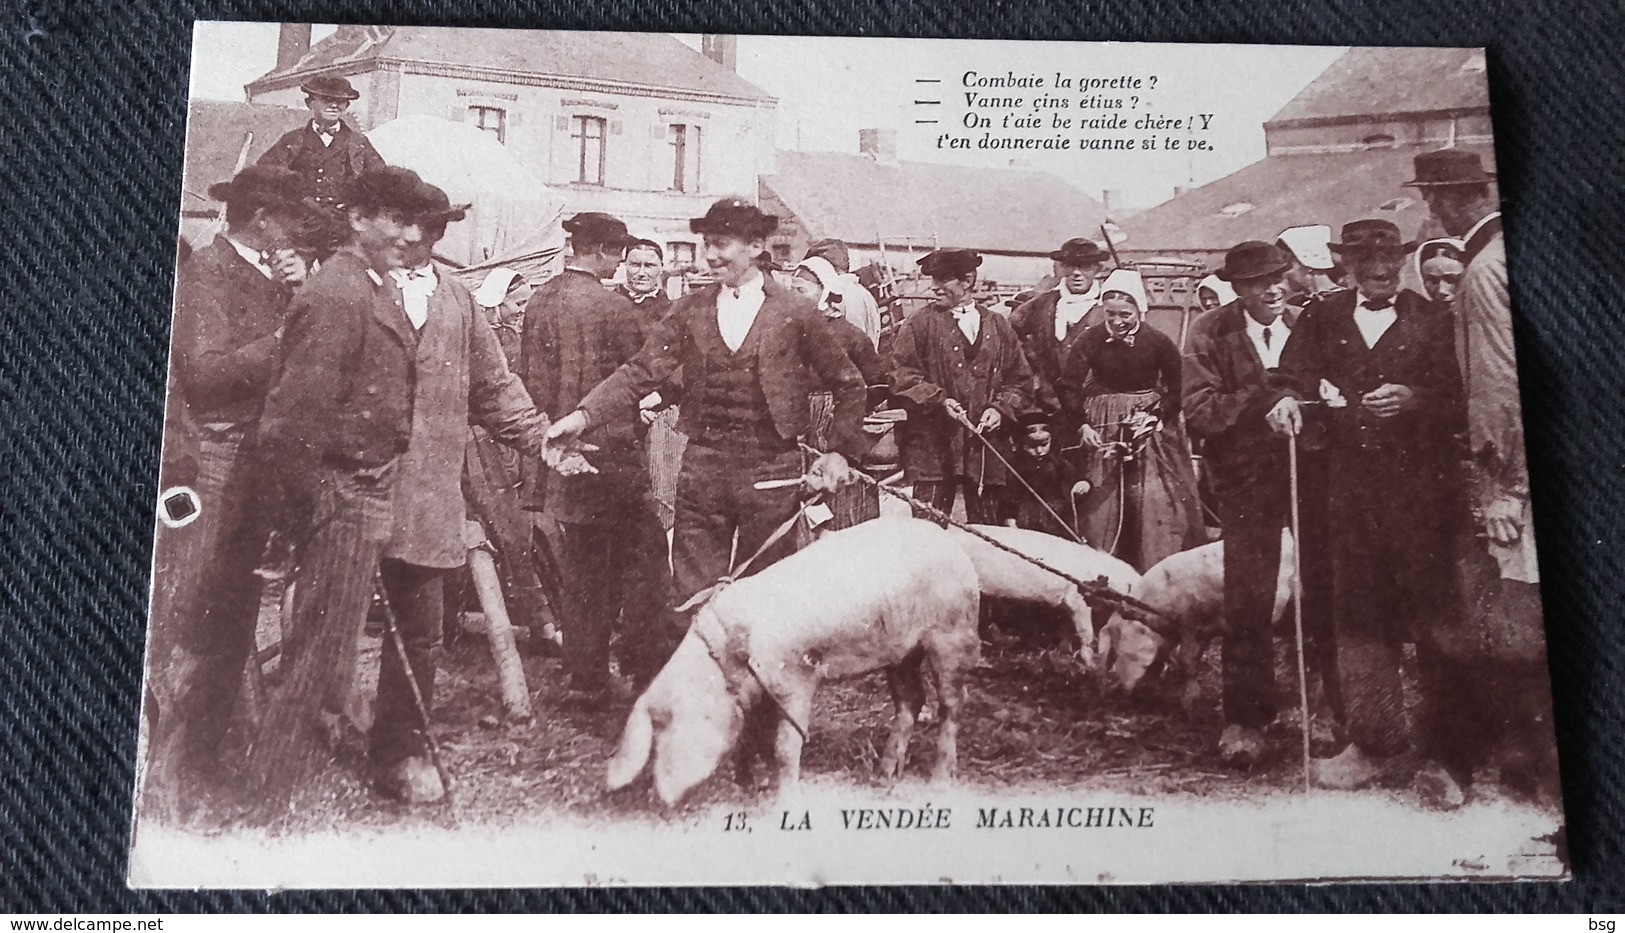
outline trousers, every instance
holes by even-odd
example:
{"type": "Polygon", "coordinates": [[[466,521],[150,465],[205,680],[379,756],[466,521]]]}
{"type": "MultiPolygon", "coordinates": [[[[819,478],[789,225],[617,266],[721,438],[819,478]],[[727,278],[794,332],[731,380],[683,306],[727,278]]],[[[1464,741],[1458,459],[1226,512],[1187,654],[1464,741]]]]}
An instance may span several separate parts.
{"type": "MultiPolygon", "coordinates": [[[[799,450],[766,453],[748,450],[724,450],[691,442],[685,451],[678,482],[673,534],[672,563],[673,595],[681,603],[730,572],[735,563],[753,555],[779,526],[797,513],[800,495],[795,485],[773,489],[755,489],[757,482],[795,478],[802,474],[803,460],[799,450]]],[[[755,560],[749,569],[756,572],[793,552],[795,535],[787,535],[755,560]]]]}

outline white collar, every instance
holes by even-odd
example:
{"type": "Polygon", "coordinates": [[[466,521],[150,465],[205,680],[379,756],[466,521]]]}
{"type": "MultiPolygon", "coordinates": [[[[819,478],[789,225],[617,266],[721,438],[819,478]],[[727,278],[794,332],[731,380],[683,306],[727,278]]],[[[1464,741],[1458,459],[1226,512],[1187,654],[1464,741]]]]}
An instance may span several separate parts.
{"type": "Polygon", "coordinates": [[[1075,293],[1070,291],[1063,277],[1057,284],[1056,290],[1060,293],[1060,301],[1097,299],[1102,285],[1099,281],[1093,281],[1089,290],[1083,293],[1075,293]]]}
{"type": "Polygon", "coordinates": [[[1487,224],[1496,219],[1500,218],[1501,214],[1499,211],[1492,211],[1472,226],[1461,239],[1463,243],[1467,243],[1487,224]]]}
{"type": "Polygon", "coordinates": [[[1285,325],[1285,314],[1279,315],[1268,326],[1261,323],[1243,308],[1242,310],[1245,327],[1250,336],[1260,340],[1266,326],[1273,328],[1280,324],[1280,329],[1283,333],[1289,329],[1285,325]]]}
{"type": "Polygon", "coordinates": [[[249,248],[230,236],[226,235],[227,240],[241,257],[268,279],[274,279],[274,273],[268,264],[263,261],[261,251],[249,248]]]}
{"type": "Polygon", "coordinates": [[[753,268],[744,282],[736,287],[727,285],[723,283],[719,283],[722,292],[732,292],[731,297],[740,298],[753,297],[758,294],[765,294],[765,280],[760,270],[753,268]]]}
{"type": "Polygon", "coordinates": [[[1366,307],[1366,303],[1371,299],[1362,292],[1356,290],[1356,310],[1371,313],[1380,313],[1383,311],[1392,311],[1397,305],[1397,293],[1388,299],[1388,307],[1383,309],[1371,309],[1366,307]]]}
{"type": "Polygon", "coordinates": [[[319,123],[313,118],[310,123],[312,130],[319,135],[332,136],[336,136],[343,126],[342,118],[338,123],[337,127],[330,132],[325,131],[319,123]]]}

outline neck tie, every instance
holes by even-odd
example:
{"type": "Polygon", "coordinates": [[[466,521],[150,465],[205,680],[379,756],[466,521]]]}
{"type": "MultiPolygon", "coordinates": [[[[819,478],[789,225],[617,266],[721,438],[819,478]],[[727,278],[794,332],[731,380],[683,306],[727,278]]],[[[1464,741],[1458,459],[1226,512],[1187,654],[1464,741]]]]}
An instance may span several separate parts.
{"type": "Polygon", "coordinates": [[[1271,344],[1272,334],[1272,328],[1269,324],[1263,327],[1262,336],[1264,347],[1269,348],[1271,344]]]}

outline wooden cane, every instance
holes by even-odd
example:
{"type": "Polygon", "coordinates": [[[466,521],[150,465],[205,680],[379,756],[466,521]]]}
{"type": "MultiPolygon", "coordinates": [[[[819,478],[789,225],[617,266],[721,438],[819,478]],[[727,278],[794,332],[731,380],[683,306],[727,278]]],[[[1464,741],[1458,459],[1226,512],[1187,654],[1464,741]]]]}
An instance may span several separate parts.
{"type": "Polygon", "coordinates": [[[1308,699],[1304,644],[1302,564],[1302,544],[1300,531],[1299,476],[1297,438],[1295,433],[1288,435],[1289,453],[1290,512],[1293,546],[1293,598],[1297,669],[1300,697],[1304,789],[1307,794],[1311,787],[1310,771],[1311,763],[1310,714],[1308,699]]]}

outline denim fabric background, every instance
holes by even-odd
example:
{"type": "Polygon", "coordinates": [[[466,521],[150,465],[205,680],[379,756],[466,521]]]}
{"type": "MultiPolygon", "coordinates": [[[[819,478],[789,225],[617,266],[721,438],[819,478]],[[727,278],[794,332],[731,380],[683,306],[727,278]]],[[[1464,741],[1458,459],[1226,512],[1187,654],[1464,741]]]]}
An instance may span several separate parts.
{"type": "Polygon", "coordinates": [[[3,325],[0,335],[0,404],[6,500],[0,515],[0,672],[0,911],[804,909],[1255,910],[1625,910],[1622,795],[1625,531],[1625,378],[1619,312],[1625,287],[1620,230],[1625,226],[1625,58],[1618,2],[1331,0],[1050,0],[959,5],[945,0],[790,0],[609,0],[601,5],[503,1],[341,3],[0,0],[0,187],[3,325]],[[1574,869],[1574,884],[1093,889],[1057,888],[288,893],[132,893],[123,886],[185,116],[190,25],[195,18],[717,32],[1378,45],[1486,46],[1518,323],[1518,338],[1574,869]]]}

